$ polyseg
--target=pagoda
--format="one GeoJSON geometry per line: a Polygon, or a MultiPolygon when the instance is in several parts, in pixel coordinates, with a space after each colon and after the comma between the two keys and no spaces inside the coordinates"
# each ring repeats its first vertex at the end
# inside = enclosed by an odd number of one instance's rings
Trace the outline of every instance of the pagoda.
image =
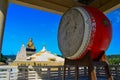
{"type": "Polygon", "coordinates": [[[27,56],[26,55],[26,47],[23,45],[25,44],[23,44],[19,52],[17,53],[15,61],[26,61],[27,56]]]}
{"type": "Polygon", "coordinates": [[[31,55],[35,54],[36,50],[36,49],[33,42],[32,43],[32,38],[30,38],[29,42],[27,44],[26,49],[26,53],[27,57],[31,56],[31,55]]]}

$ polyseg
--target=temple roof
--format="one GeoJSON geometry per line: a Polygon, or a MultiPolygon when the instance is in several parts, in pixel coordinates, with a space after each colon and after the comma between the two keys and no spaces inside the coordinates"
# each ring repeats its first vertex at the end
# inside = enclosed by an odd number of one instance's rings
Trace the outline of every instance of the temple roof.
{"type": "Polygon", "coordinates": [[[64,61],[64,59],[58,56],[51,53],[52,52],[47,51],[45,46],[43,46],[42,50],[39,52],[33,55],[28,57],[27,59],[32,59],[29,61],[49,61],[62,62],[64,61]]]}

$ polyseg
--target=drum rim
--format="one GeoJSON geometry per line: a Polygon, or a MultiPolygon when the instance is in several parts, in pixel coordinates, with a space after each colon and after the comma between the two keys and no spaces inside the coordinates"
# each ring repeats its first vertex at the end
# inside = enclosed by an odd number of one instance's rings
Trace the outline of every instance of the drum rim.
{"type": "Polygon", "coordinates": [[[84,8],[80,7],[74,7],[71,9],[75,9],[79,11],[84,18],[85,19],[83,19],[85,23],[85,27],[84,31],[85,29],[83,38],[82,43],[79,49],[73,56],[67,57],[69,59],[74,59],[78,58],[82,55],[83,51],[84,53],[86,48],[87,48],[90,41],[91,29],[91,23],[90,16],[86,10],[84,8]]]}
{"type": "MultiPolygon", "coordinates": [[[[60,49],[62,48],[59,48],[61,52],[62,52],[63,56],[69,59],[74,59],[78,58],[83,54],[81,53],[85,52],[85,50],[88,46],[90,41],[91,29],[92,29],[91,26],[91,21],[89,13],[86,11],[87,10],[82,7],[74,7],[70,9],[67,11],[74,9],[81,13],[82,16],[85,23],[84,24],[85,26],[83,38],[81,45],[77,51],[76,52],[76,53],[71,56],[67,57],[64,55],[66,54],[63,54],[63,51],[60,49]]],[[[59,25],[58,34],[58,43],[59,41],[58,46],[60,47],[59,34],[60,34],[59,31],[60,27],[59,25]]],[[[64,12],[63,16],[65,14],[64,12]]],[[[62,20],[62,19],[61,18],[61,20],[62,20]]],[[[61,24],[61,21],[60,22],[61,24]]]]}

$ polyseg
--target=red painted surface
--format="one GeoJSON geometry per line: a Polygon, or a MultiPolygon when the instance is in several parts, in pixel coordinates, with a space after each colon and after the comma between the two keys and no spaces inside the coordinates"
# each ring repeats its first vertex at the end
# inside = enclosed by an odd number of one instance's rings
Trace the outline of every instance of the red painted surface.
{"type": "Polygon", "coordinates": [[[88,46],[84,52],[85,53],[81,53],[83,54],[79,57],[79,59],[85,55],[88,50],[92,51],[91,52],[92,58],[93,60],[97,59],[101,56],[101,52],[104,51],[106,51],[109,46],[112,36],[112,28],[109,20],[108,19],[103,13],[96,9],[92,7],[85,6],[84,8],[83,6],[84,10],[85,8],[88,13],[89,13],[91,20],[91,25],[95,19],[96,25],[96,27],[94,26],[91,27],[95,27],[96,31],[95,31],[92,29],[91,37],[90,42],[88,46]]]}

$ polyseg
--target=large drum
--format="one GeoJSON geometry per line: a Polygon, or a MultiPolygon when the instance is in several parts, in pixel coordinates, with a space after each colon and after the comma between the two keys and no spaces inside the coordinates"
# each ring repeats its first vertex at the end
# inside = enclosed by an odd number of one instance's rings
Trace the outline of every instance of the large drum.
{"type": "Polygon", "coordinates": [[[101,56],[101,52],[106,50],[108,47],[110,43],[112,35],[112,30],[110,22],[106,16],[101,12],[93,7],[86,6],[84,7],[74,7],[70,9],[63,15],[59,26],[58,37],[58,43],[61,53],[62,51],[63,56],[69,59],[79,59],[83,57],[87,52],[89,50],[90,50],[92,57],[93,60],[97,59],[101,56]]]}

